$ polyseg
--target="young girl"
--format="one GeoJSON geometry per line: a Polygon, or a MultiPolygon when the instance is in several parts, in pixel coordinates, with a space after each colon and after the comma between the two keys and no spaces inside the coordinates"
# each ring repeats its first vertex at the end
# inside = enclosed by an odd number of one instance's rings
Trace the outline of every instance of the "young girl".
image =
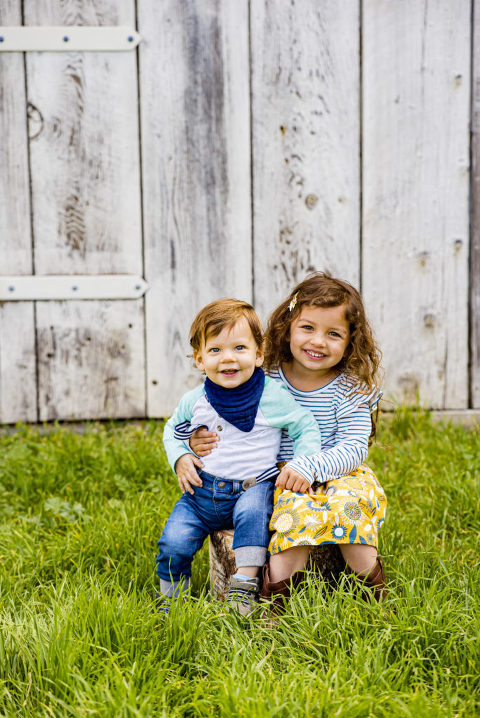
{"type": "MultiPolygon", "coordinates": [[[[320,427],[322,438],[322,451],[314,455],[292,459],[278,477],[270,528],[273,533],[269,546],[270,560],[264,571],[263,597],[275,597],[280,606],[290,595],[291,589],[300,583],[312,546],[338,544],[349,570],[361,578],[365,587],[370,587],[376,600],[381,600],[385,593],[385,579],[381,562],[377,554],[378,530],[385,520],[386,497],[374,474],[365,464],[370,439],[375,433],[375,421],[371,419],[382,393],[377,388],[380,354],[375,344],[359,293],[348,283],[323,273],[315,273],[302,281],[271,315],[266,332],[265,367],[272,377],[282,381],[299,403],[312,411],[320,427]]],[[[191,439],[191,447],[198,455],[205,455],[216,446],[219,439],[215,433],[201,430],[191,439]]],[[[293,457],[291,441],[286,436],[282,439],[279,461],[288,461],[293,457]]]]}

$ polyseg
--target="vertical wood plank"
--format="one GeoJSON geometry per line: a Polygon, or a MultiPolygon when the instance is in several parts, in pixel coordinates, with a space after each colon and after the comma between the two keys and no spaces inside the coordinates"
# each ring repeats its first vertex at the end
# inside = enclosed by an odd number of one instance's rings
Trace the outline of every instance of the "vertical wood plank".
{"type": "Polygon", "coordinates": [[[287,2],[280,0],[253,0],[251,4],[254,240],[255,302],[264,318],[293,286],[312,270],[322,269],[359,284],[359,150],[360,128],[359,101],[359,3],[346,0],[287,2]]]}
{"type": "MultiPolygon", "coordinates": [[[[32,270],[29,185],[27,143],[27,107],[25,91],[24,59],[21,53],[0,54],[0,274],[30,274],[32,270]]],[[[34,308],[31,302],[7,303],[0,304],[0,423],[14,423],[18,421],[37,421],[36,397],[36,372],[34,318],[34,308]]],[[[0,7],[0,25],[21,25],[21,0],[5,0],[0,7]]]]}
{"type": "Polygon", "coordinates": [[[468,322],[469,138],[470,34],[470,0],[449,1],[407,0],[400,2],[369,0],[363,7],[363,291],[384,355],[388,392],[397,398],[415,401],[418,394],[422,404],[435,408],[463,408],[467,406],[468,322]]]}
{"type": "MultiPolygon", "coordinates": [[[[135,52],[47,53],[27,53],[27,77],[29,98],[36,130],[31,132],[31,158],[36,274],[111,273],[127,271],[142,272],[142,254],[140,224],[140,184],[137,109],[137,84],[135,52]]],[[[66,24],[93,25],[128,24],[135,27],[135,0],[107,1],[95,4],[89,0],[67,0],[60,4],[51,0],[25,0],[25,22],[29,25],[66,24]]]]}
{"type": "Polygon", "coordinates": [[[470,387],[471,393],[472,408],[480,408],[480,7],[479,0],[473,0],[473,22],[472,31],[473,35],[472,120],[472,205],[470,279],[470,325],[471,383],[470,387]]]}
{"type": "MultiPolygon", "coordinates": [[[[63,274],[142,273],[142,251],[136,55],[132,53],[28,53],[27,58],[27,85],[36,131],[30,133],[35,266],[37,274],[63,274]]],[[[39,302],[37,306],[37,327],[39,359],[39,410],[41,419],[139,416],[145,413],[143,300],[134,300],[131,305],[121,302],[39,302]]],[[[87,0],[67,0],[60,4],[51,0],[24,0],[25,23],[29,25],[135,25],[135,0],[104,0],[101,4],[87,0]]]]}
{"type": "Polygon", "coordinates": [[[150,287],[146,300],[147,340],[148,416],[163,416],[169,414],[185,391],[202,380],[185,355],[189,352],[188,331],[195,314],[206,303],[222,296],[233,296],[251,301],[251,256],[248,19],[248,0],[192,0],[188,2],[144,0],[139,6],[141,108],[144,228],[145,236],[145,275],[150,287]]]}

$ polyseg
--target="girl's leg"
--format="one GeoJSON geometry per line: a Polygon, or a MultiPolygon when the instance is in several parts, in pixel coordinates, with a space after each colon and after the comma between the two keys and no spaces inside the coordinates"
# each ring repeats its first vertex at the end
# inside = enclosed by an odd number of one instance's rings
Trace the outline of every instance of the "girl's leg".
{"type": "Polygon", "coordinates": [[[340,547],[343,557],[347,564],[347,568],[361,580],[363,585],[366,590],[362,590],[362,597],[366,600],[370,600],[371,594],[379,602],[385,600],[388,592],[385,583],[385,576],[381,559],[379,559],[377,551],[375,547],[360,544],[340,545],[340,547]]]}
{"type": "MultiPolygon", "coordinates": [[[[274,614],[282,613],[290,597],[292,590],[302,583],[304,576],[304,569],[308,560],[310,550],[308,546],[301,546],[289,549],[277,554],[272,555],[269,561],[264,568],[262,594],[262,598],[269,600],[273,600],[272,610],[274,614]]],[[[270,613],[271,626],[276,625],[270,613]]]]}
{"type": "Polygon", "coordinates": [[[377,548],[363,544],[341,544],[340,548],[342,555],[350,569],[356,573],[367,575],[374,566],[375,566],[377,558],[377,548]]]}
{"type": "Polygon", "coordinates": [[[295,573],[304,569],[308,561],[310,550],[308,546],[300,546],[289,549],[277,554],[272,555],[269,561],[269,566],[270,580],[275,583],[289,579],[295,573]]]}

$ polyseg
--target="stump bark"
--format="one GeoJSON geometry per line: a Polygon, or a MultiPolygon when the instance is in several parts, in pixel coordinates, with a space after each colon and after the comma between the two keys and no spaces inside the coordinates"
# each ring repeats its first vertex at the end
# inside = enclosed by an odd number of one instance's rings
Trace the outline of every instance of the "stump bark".
{"type": "MultiPolygon", "coordinates": [[[[234,552],[232,548],[233,538],[233,529],[214,532],[209,538],[210,574],[210,580],[215,598],[221,601],[225,600],[228,589],[230,576],[235,573],[236,569],[234,552]]],[[[309,568],[318,572],[327,584],[334,584],[345,569],[345,563],[338,545],[325,545],[315,547],[311,550],[309,568]]]]}

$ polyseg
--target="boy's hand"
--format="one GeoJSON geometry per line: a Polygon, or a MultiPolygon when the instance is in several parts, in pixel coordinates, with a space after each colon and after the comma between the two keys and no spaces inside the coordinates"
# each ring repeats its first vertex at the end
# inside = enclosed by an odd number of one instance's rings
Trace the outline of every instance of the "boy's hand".
{"type": "Polygon", "coordinates": [[[189,440],[190,449],[199,456],[205,456],[210,454],[213,449],[215,449],[219,440],[219,436],[216,432],[210,431],[204,427],[196,430],[189,440]]]}
{"type": "Polygon", "coordinates": [[[293,492],[308,493],[313,496],[314,494],[310,484],[303,475],[286,465],[281,471],[276,481],[275,486],[280,488],[289,490],[293,492]]]}
{"type": "Polygon", "coordinates": [[[177,475],[179,485],[183,494],[186,491],[193,495],[194,491],[192,485],[200,487],[203,485],[202,481],[197,472],[195,467],[197,466],[201,468],[203,465],[199,459],[191,454],[188,453],[181,456],[177,461],[175,465],[175,471],[177,475]]]}

